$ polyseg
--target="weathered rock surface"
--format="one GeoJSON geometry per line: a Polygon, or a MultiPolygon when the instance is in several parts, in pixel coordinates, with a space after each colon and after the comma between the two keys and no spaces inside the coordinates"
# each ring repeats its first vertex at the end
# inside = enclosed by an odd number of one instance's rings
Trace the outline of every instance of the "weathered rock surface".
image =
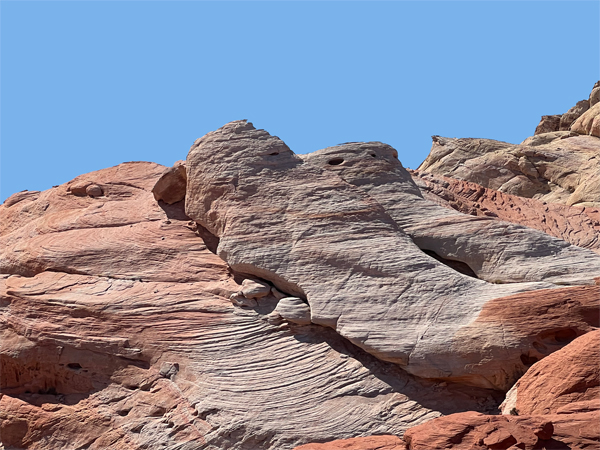
{"type": "Polygon", "coordinates": [[[479,278],[493,283],[509,283],[529,281],[544,281],[562,283],[594,283],[593,279],[600,274],[600,258],[592,253],[569,245],[565,242],[528,228],[498,221],[486,216],[475,217],[450,210],[423,198],[419,189],[397,158],[397,151],[388,145],[376,142],[363,143],[350,143],[324,149],[304,156],[306,161],[322,169],[333,171],[345,181],[358,187],[375,199],[422,250],[429,251],[446,260],[462,262],[479,278]],[[330,164],[331,161],[342,161],[337,164],[330,164]]]}
{"type": "Polygon", "coordinates": [[[502,399],[495,391],[415,379],[393,364],[380,361],[339,337],[334,331],[319,326],[273,325],[266,320],[282,293],[262,295],[266,284],[234,275],[221,259],[208,250],[180,204],[155,203],[151,189],[165,168],[151,163],[130,163],[79,177],[75,182],[98,184],[103,190],[103,197],[78,196],[69,192],[66,184],[41,193],[29,193],[0,206],[2,261],[0,280],[0,442],[8,448],[51,449],[63,448],[116,449],[166,448],[199,449],[287,449],[316,440],[324,441],[374,433],[402,434],[408,427],[441,415],[464,410],[493,411],[502,399]],[[254,309],[233,307],[228,296],[244,291],[258,302],[254,309]]]}
{"type": "Polygon", "coordinates": [[[313,443],[300,446],[295,448],[294,450],[407,450],[403,440],[396,436],[386,435],[381,436],[374,436],[354,438],[329,442],[320,444],[313,443]]]}
{"type": "MultiPolygon", "coordinates": [[[[411,373],[428,378],[451,378],[485,387],[505,388],[524,372],[531,359],[524,359],[523,354],[542,355],[532,347],[538,333],[530,334],[529,330],[507,327],[501,320],[485,320],[485,325],[478,325],[477,318],[491,300],[552,286],[532,283],[492,284],[464,276],[422,253],[374,197],[337,176],[299,158],[280,140],[244,121],[228,124],[196,141],[188,156],[187,214],[220,239],[217,252],[234,270],[268,280],[281,290],[307,300],[313,323],[332,327],[342,336],[381,359],[401,364],[411,373]]],[[[566,311],[580,334],[590,330],[589,311],[596,308],[595,286],[589,291],[559,290],[558,298],[577,296],[580,306],[566,311]]],[[[553,328],[557,316],[531,317],[525,309],[518,309],[524,323],[532,319],[553,328]]],[[[548,297],[548,291],[530,294],[529,299],[548,297]]],[[[597,256],[588,251],[590,264],[596,264],[597,256]]],[[[343,164],[342,158],[332,158],[330,165],[343,164]]],[[[556,241],[561,248],[569,245],[561,241],[556,241]]]]}
{"type": "Polygon", "coordinates": [[[533,198],[550,203],[596,207],[600,207],[600,140],[594,136],[575,136],[562,139],[555,139],[548,143],[540,145],[516,145],[485,139],[461,139],[434,137],[431,153],[417,170],[476,183],[484,187],[527,198],[533,198]]]}
{"type": "Polygon", "coordinates": [[[187,175],[184,161],[178,161],[172,167],[165,170],[152,189],[152,192],[156,201],[162,200],[169,205],[180,201],[184,199],[186,191],[187,175]]]}
{"type": "Polygon", "coordinates": [[[596,103],[595,105],[588,110],[575,121],[571,127],[572,131],[580,134],[589,135],[600,137],[600,103],[596,103]]]}
{"type": "Polygon", "coordinates": [[[573,123],[584,113],[589,110],[590,104],[588,100],[583,100],[578,102],[575,106],[571,108],[565,113],[560,117],[559,131],[565,131],[570,130],[573,123]]]}
{"type": "Polygon", "coordinates": [[[543,360],[533,365],[523,377],[510,390],[502,407],[503,414],[509,414],[513,409],[521,415],[559,414],[600,410],[600,330],[595,330],[576,339],[570,344],[543,360]]]}
{"type": "Polygon", "coordinates": [[[556,414],[541,416],[488,416],[473,412],[455,414],[431,421],[408,430],[404,436],[408,450],[434,450],[443,449],[464,450],[553,449],[590,450],[598,448],[600,431],[600,411],[565,415],[556,414]]]}
{"type": "Polygon", "coordinates": [[[454,449],[501,449],[516,448],[595,449],[600,446],[600,350],[598,346],[600,339],[600,330],[596,330],[576,339],[567,346],[532,366],[509,392],[503,406],[503,416],[487,416],[473,412],[455,414],[434,420],[408,430],[404,437],[409,450],[424,450],[445,448],[454,449]]]}
{"type": "Polygon", "coordinates": [[[512,195],[486,188],[478,184],[423,172],[412,171],[411,176],[420,189],[424,198],[443,206],[469,215],[495,218],[502,221],[514,223],[537,229],[574,245],[600,253],[600,208],[569,206],[553,203],[548,203],[512,195]]]}
{"type": "Polygon", "coordinates": [[[534,134],[536,135],[553,132],[559,131],[560,127],[561,115],[550,115],[546,116],[542,116],[540,122],[536,128],[534,134]]]}

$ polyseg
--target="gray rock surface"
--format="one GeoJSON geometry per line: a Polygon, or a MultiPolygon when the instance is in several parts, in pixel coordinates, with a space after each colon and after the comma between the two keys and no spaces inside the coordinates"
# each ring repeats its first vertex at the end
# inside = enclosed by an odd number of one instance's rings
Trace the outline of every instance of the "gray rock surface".
{"type": "Polygon", "coordinates": [[[408,234],[419,248],[433,252],[445,259],[463,262],[481,279],[496,283],[509,283],[529,281],[544,281],[562,284],[594,284],[594,278],[600,275],[600,256],[590,251],[572,245],[537,230],[487,217],[476,217],[445,208],[425,199],[409,174],[402,166],[397,157],[397,151],[390,146],[379,142],[350,143],[328,148],[303,156],[307,162],[320,168],[334,172],[342,179],[360,188],[380,203],[397,224],[408,234]],[[338,164],[329,164],[333,160],[343,160],[338,164]]]}
{"type": "MultiPolygon", "coordinates": [[[[330,172],[305,163],[280,140],[244,121],[236,121],[196,141],[187,157],[188,183],[186,198],[186,213],[220,239],[217,252],[235,271],[268,280],[282,291],[307,300],[313,323],[333,328],[342,336],[381,359],[401,364],[411,373],[428,378],[453,378],[481,386],[506,389],[524,370],[521,354],[531,351],[532,338],[526,330],[507,329],[500,320],[486,322],[483,336],[481,327],[466,327],[475,321],[488,302],[517,293],[552,287],[546,283],[491,284],[462,275],[424,254],[402,230],[376,199],[330,172]],[[474,341],[471,331],[479,335],[474,341]]],[[[330,165],[339,165],[344,161],[333,159],[330,165]]]]}

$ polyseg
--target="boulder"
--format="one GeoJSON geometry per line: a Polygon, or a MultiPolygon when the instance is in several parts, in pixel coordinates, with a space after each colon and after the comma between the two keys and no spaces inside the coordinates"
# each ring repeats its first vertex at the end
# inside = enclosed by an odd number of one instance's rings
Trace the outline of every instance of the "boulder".
{"type": "Polygon", "coordinates": [[[574,132],[585,135],[590,135],[600,137],[600,103],[597,103],[589,109],[576,120],[571,127],[571,130],[574,132]]]}
{"type": "Polygon", "coordinates": [[[510,414],[512,410],[520,415],[532,415],[555,414],[591,411],[600,411],[600,352],[598,346],[600,339],[600,330],[594,330],[576,339],[568,345],[545,359],[534,364],[507,394],[507,398],[502,406],[502,414],[510,414]]]}
{"type": "Polygon", "coordinates": [[[560,119],[559,130],[560,131],[570,130],[573,123],[583,114],[590,108],[590,102],[587,100],[578,101],[577,104],[562,115],[560,119]]]}
{"type": "Polygon", "coordinates": [[[536,128],[534,134],[535,135],[543,134],[544,133],[555,132],[559,131],[561,118],[561,115],[546,115],[541,118],[540,122],[536,128]]]}
{"type": "Polygon", "coordinates": [[[161,200],[168,204],[172,204],[183,200],[185,196],[187,179],[185,163],[184,161],[178,161],[170,168],[166,168],[152,189],[152,192],[156,201],[160,201],[161,200]]]}

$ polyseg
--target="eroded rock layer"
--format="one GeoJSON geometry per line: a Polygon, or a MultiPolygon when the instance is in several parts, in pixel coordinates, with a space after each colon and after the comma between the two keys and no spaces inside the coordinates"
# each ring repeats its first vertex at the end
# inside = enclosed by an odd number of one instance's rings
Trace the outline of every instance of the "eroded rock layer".
{"type": "Polygon", "coordinates": [[[460,212],[474,216],[486,217],[514,223],[539,230],[577,246],[588,249],[600,254],[600,208],[570,206],[554,203],[549,203],[508,194],[496,190],[485,188],[478,184],[423,172],[413,171],[411,175],[423,194],[424,198],[460,212]]]}

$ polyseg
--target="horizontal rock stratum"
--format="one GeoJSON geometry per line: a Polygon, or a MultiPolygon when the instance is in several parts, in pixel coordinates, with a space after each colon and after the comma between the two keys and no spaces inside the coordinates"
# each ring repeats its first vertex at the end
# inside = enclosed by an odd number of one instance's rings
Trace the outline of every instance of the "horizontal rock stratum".
{"type": "Polygon", "coordinates": [[[593,91],[590,99],[563,115],[543,119],[535,136],[517,145],[484,140],[435,138],[433,151],[417,173],[404,170],[395,148],[379,142],[348,143],[296,156],[284,142],[246,121],[233,121],[195,141],[186,159],[169,168],[149,162],[131,162],[90,173],[44,192],[26,191],[9,196],[0,209],[0,449],[231,449],[238,450],[337,449],[372,450],[555,448],[591,449],[598,447],[598,416],[600,297],[600,231],[598,170],[600,139],[587,129],[597,96],[593,91]]]}

